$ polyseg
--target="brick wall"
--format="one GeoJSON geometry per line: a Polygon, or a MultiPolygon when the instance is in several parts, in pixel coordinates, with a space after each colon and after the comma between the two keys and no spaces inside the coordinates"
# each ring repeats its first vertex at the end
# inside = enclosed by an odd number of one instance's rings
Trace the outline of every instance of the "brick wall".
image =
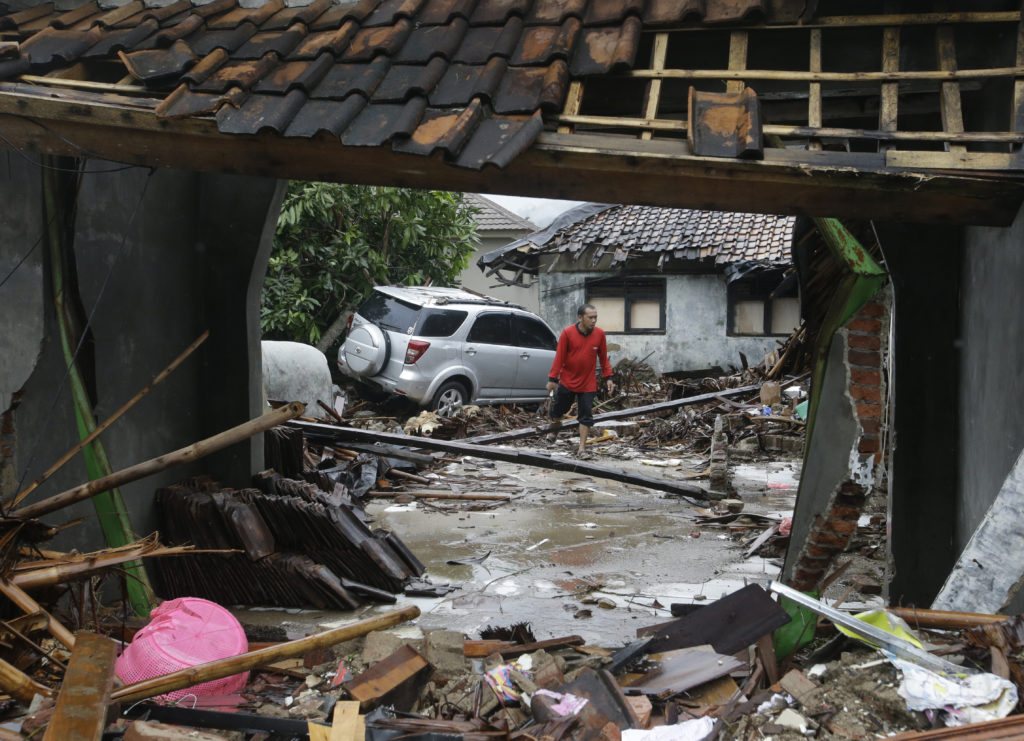
{"type": "Polygon", "coordinates": [[[847,477],[834,489],[825,508],[817,514],[792,573],[791,586],[802,591],[814,591],[832,569],[834,561],[848,546],[869,495],[878,482],[886,425],[885,359],[888,341],[888,308],[883,302],[867,303],[835,336],[845,341],[846,392],[857,431],[850,450],[850,468],[847,477]]]}

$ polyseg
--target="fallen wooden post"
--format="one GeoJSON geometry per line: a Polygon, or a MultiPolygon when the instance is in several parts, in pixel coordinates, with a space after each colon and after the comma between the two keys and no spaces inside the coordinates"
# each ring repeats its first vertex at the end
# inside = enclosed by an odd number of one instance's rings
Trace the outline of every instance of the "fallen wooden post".
{"type": "Polygon", "coordinates": [[[0,689],[23,702],[30,703],[35,694],[39,694],[45,697],[52,697],[55,693],[52,689],[35,681],[4,660],[0,658],[0,689]]]}
{"type": "MultiPolygon", "coordinates": [[[[688,397],[594,415],[595,425],[603,421],[622,419],[658,411],[670,410],[702,402],[714,400],[719,397],[734,395],[758,390],[760,385],[751,385],[742,387],[688,397]]],[[[546,433],[556,429],[560,431],[573,429],[578,426],[578,420],[565,420],[558,427],[548,424],[497,433],[476,436],[464,439],[466,443],[482,444],[509,441],[546,433]]]]}
{"type": "Polygon", "coordinates": [[[92,497],[98,494],[178,465],[194,461],[295,418],[302,413],[304,407],[301,403],[293,402],[285,406],[188,446],[134,465],[103,477],[10,512],[8,516],[20,518],[35,518],[58,510],[69,505],[92,497]]]}
{"type": "Polygon", "coordinates": [[[19,587],[14,585],[8,581],[0,580],[0,591],[17,606],[27,614],[39,613],[48,619],[48,629],[52,636],[70,650],[74,648],[75,642],[74,636],[68,629],[45,610],[33,599],[19,587]]]}
{"type": "Polygon", "coordinates": [[[125,686],[114,691],[111,696],[111,701],[130,703],[239,673],[269,663],[304,655],[308,652],[362,636],[375,630],[385,629],[416,618],[420,613],[419,607],[411,606],[346,626],[285,643],[245,653],[237,656],[192,667],[125,686]]]}
{"type": "Polygon", "coordinates": [[[440,440],[329,425],[292,419],[289,425],[300,428],[308,438],[337,442],[346,440],[369,441],[380,441],[454,453],[542,468],[579,473],[667,492],[676,495],[694,497],[704,500],[715,498],[715,494],[696,485],[632,473],[570,458],[566,458],[525,450],[502,448],[461,442],[440,440]]]}
{"type": "Polygon", "coordinates": [[[114,663],[116,656],[116,644],[108,638],[91,632],[80,631],[57,700],[53,715],[46,728],[42,741],[100,741],[106,725],[107,710],[114,681],[114,663]]]}
{"type": "Polygon", "coordinates": [[[406,643],[389,656],[369,667],[358,676],[342,685],[351,697],[359,703],[359,709],[365,711],[373,708],[382,702],[393,704],[398,711],[406,711],[411,708],[417,692],[409,686],[427,677],[433,669],[432,665],[418,652],[406,643]]]}

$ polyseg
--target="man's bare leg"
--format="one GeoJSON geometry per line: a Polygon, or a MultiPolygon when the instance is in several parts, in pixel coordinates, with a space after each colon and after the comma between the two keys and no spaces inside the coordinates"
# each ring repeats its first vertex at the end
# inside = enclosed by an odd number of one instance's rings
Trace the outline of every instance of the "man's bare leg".
{"type": "Polygon", "coordinates": [[[586,452],[586,440],[588,439],[590,427],[582,424],[578,424],[580,439],[578,451],[578,454],[582,454],[586,452]]]}

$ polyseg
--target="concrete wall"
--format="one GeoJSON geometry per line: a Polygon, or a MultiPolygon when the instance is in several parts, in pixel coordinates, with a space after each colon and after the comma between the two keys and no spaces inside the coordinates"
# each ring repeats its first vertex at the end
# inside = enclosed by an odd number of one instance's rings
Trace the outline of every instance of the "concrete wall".
{"type": "MultiPolygon", "coordinates": [[[[608,343],[620,348],[609,353],[612,364],[623,358],[644,360],[658,372],[695,371],[718,367],[725,370],[741,367],[740,352],[744,353],[752,366],[763,361],[764,353],[778,346],[775,337],[727,337],[728,308],[726,280],[721,274],[670,275],[666,276],[666,330],[664,334],[608,334],[608,343]]],[[[540,273],[540,315],[557,331],[575,321],[577,308],[585,299],[585,282],[587,278],[607,277],[610,273],[596,272],[546,272],[542,269],[540,273]]]]}
{"type": "Polygon", "coordinates": [[[522,288],[502,285],[493,277],[489,277],[476,265],[479,257],[524,236],[528,232],[524,231],[478,232],[479,245],[470,257],[468,265],[459,276],[459,285],[497,298],[519,304],[531,311],[538,313],[540,308],[538,285],[535,278],[527,277],[528,281],[533,280],[534,284],[528,288],[522,288]]]}
{"type": "MultiPolygon", "coordinates": [[[[969,228],[965,230],[962,295],[961,368],[962,383],[959,404],[961,424],[960,445],[959,497],[957,502],[954,552],[958,554],[982,519],[1024,447],[1024,344],[1021,340],[1020,319],[1024,314],[1024,217],[1020,213],[1011,228],[969,228]]],[[[1019,596],[1011,605],[1011,613],[1024,610],[1024,601],[1019,596]]]]}
{"type": "MultiPolygon", "coordinates": [[[[189,444],[261,413],[258,297],[283,188],[276,181],[165,170],[123,169],[112,162],[88,161],[78,200],[75,247],[81,295],[86,312],[92,312],[98,419],[104,419],[142,388],[206,328],[212,335],[196,353],[101,436],[112,466],[116,470],[189,444]]],[[[3,407],[3,460],[10,473],[1,480],[5,497],[36,477],[78,439],[58,341],[49,286],[41,269],[42,249],[0,291],[0,305],[8,307],[12,284],[29,310],[14,316],[5,309],[0,337],[15,337],[17,351],[33,361],[27,379],[21,364],[0,366],[0,390],[20,392],[19,404],[3,407]]],[[[121,488],[136,532],[145,534],[157,527],[150,505],[155,488],[203,471],[232,486],[244,485],[262,463],[262,441],[258,437],[189,466],[177,468],[121,488]]],[[[12,157],[0,174],[0,192],[4,197],[4,239],[0,240],[0,261],[9,265],[12,256],[26,253],[40,232],[38,170],[26,161],[12,157]]],[[[56,523],[80,516],[86,520],[60,537],[60,547],[98,548],[103,545],[91,504],[83,503],[46,518],[56,523]]],[[[87,476],[80,455],[31,496],[29,502],[82,483],[87,476]]]]}

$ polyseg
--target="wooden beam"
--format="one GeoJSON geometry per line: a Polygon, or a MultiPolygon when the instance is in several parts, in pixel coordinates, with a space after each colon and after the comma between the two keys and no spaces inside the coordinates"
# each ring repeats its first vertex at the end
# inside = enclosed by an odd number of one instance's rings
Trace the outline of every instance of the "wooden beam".
{"type": "Polygon", "coordinates": [[[665,139],[642,141],[626,136],[542,133],[533,146],[502,171],[489,166],[477,171],[447,164],[441,156],[427,157],[395,153],[390,147],[343,147],[333,136],[291,140],[268,133],[252,136],[222,135],[212,119],[158,120],[151,110],[111,104],[109,95],[100,103],[92,103],[84,92],[69,101],[29,86],[0,82],[0,114],[4,129],[0,146],[18,148],[24,155],[36,152],[101,158],[140,166],[227,172],[256,176],[590,200],[690,208],[820,216],[864,217],[930,222],[1004,226],[1012,223],[1024,195],[1024,185],[1017,181],[948,173],[887,171],[876,154],[766,149],[763,161],[744,161],[691,156],[682,142],[665,139]]]}
{"type": "Polygon", "coordinates": [[[58,697],[52,718],[46,728],[42,741],[99,741],[106,726],[106,715],[114,680],[114,663],[117,651],[117,645],[107,637],[86,631],[80,631],[58,697]]]}
{"type": "MultiPolygon", "coordinates": [[[[738,30],[730,32],[729,58],[728,62],[729,70],[735,72],[744,72],[746,68],[748,47],[748,32],[743,30],[738,30]]],[[[729,80],[726,85],[726,93],[741,93],[745,86],[744,78],[729,80]]]]}
{"type": "Polygon", "coordinates": [[[518,449],[510,449],[446,440],[440,440],[351,428],[347,428],[300,420],[292,420],[288,425],[302,429],[305,434],[312,438],[339,441],[351,440],[380,441],[477,457],[546,469],[573,472],[665,492],[679,496],[693,497],[704,500],[715,498],[718,494],[692,484],[625,471],[568,457],[555,456],[518,449]]]}
{"type": "MultiPolygon", "coordinates": [[[[821,82],[810,82],[808,96],[808,127],[813,128],[820,128],[823,124],[821,82]]],[[[809,40],[809,71],[814,72],[822,72],[822,38],[820,29],[811,29],[809,40]]],[[[814,150],[819,150],[823,147],[819,139],[814,139],[809,142],[808,147],[814,150]]]]}
{"type": "MultiPolygon", "coordinates": [[[[888,82],[881,86],[881,94],[878,129],[885,132],[895,132],[898,128],[898,109],[899,87],[898,83],[888,82]]],[[[900,29],[896,27],[887,27],[883,30],[882,53],[882,67],[883,73],[888,74],[898,73],[899,68],[900,42],[900,29]]],[[[879,151],[884,151],[888,148],[883,145],[879,147],[879,151]]]]}
{"type": "MultiPolygon", "coordinates": [[[[643,108],[643,115],[645,119],[650,120],[656,119],[661,94],[662,80],[656,79],[647,83],[643,108]]],[[[655,37],[651,55],[650,69],[655,70],[663,70],[667,53],[669,35],[665,33],[657,33],[655,37]]],[[[651,139],[653,135],[653,130],[644,130],[641,134],[641,139],[651,139]]]]}
{"type": "MultiPolygon", "coordinates": [[[[1010,118],[1010,128],[1014,131],[1024,131],[1024,78],[1016,78],[1014,82],[1013,100],[1010,118]]],[[[1024,65],[1024,18],[1017,23],[1016,54],[1014,63],[1018,66],[1024,65]]],[[[1021,6],[1024,7],[1024,1],[1021,6]]]]}
{"type": "MultiPolygon", "coordinates": [[[[571,81],[568,91],[565,104],[563,108],[563,114],[569,116],[578,114],[581,107],[584,89],[583,82],[579,80],[571,81]]],[[[571,127],[567,126],[558,127],[558,132],[567,134],[572,132],[571,127]]]]}
{"type": "MultiPolygon", "coordinates": [[[[756,69],[738,70],[716,69],[667,69],[660,71],[640,69],[609,76],[624,78],[697,80],[702,79],[791,81],[796,82],[873,82],[948,81],[979,79],[1010,78],[1024,75],[1024,67],[1009,67],[965,69],[953,71],[938,70],[859,72],[817,72],[798,70],[776,70],[756,69]]],[[[886,30],[888,34],[898,39],[899,27],[886,30]]]]}
{"type": "MultiPolygon", "coordinates": [[[[941,89],[941,116],[944,132],[962,133],[964,129],[960,89],[958,81],[942,82],[941,89]]],[[[941,26],[936,29],[936,55],[940,69],[947,71],[956,71],[957,67],[956,50],[954,36],[954,28],[950,26],[941,26]]],[[[955,154],[965,154],[967,150],[964,144],[950,144],[948,141],[945,145],[946,150],[955,154]]]]}

